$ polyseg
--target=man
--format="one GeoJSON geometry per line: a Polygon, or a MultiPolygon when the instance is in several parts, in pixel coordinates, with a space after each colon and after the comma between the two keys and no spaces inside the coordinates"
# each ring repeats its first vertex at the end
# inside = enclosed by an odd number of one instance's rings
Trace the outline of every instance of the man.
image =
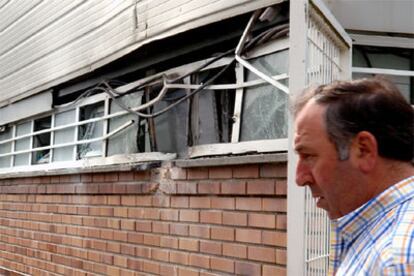
{"type": "Polygon", "coordinates": [[[307,90],[296,101],[294,107],[296,131],[294,145],[299,158],[297,166],[297,185],[309,187],[318,207],[325,209],[332,222],[332,231],[330,265],[330,274],[339,275],[414,275],[414,110],[393,84],[384,79],[375,78],[344,82],[338,82],[307,90]]]}

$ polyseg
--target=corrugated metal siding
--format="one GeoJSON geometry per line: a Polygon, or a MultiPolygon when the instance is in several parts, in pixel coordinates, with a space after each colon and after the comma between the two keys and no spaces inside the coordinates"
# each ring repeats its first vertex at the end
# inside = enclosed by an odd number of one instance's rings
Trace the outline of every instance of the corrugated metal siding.
{"type": "Polygon", "coordinates": [[[0,6],[0,107],[91,71],[120,57],[136,49],[145,43],[240,14],[281,1],[275,0],[208,0],[109,0],[92,0],[88,1],[74,0],[36,0],[28,1],[20,0],[8,1],[2,0],[0,6]]]}

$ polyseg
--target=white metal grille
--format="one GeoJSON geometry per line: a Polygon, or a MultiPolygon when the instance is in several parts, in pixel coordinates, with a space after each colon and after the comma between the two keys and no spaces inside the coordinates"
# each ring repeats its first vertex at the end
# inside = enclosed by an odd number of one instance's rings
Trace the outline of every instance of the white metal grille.
{"type": "MultiPolygon", "coordinates": [[[[307,51],[307,80],[308,84],[323,84],[338,80],[344,75],[341,62],[341,52],[346,50],[344,42],[339,38],[337,34],[320,13],[311,5],[309,12],[309,17],[307,35],[308,44],[307,51]]],[[[307,187],[305,195],[305,275],[327,275],[329,263],[329,244],[330,232],[329,221],[325,212],[317,207],[309,189],[307,187]]]]}

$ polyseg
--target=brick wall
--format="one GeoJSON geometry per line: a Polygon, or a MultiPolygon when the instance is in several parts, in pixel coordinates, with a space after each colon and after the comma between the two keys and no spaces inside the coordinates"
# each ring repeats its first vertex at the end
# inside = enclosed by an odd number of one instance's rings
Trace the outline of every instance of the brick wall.
{"type": "Polygon", "coordinates": [[[184,169],[165,164],[161,168],[137,172],[118,172],[4,179],[0,180],[0,267],[33,275],[176,275],[286,275],[286,163],[184,169]]]}

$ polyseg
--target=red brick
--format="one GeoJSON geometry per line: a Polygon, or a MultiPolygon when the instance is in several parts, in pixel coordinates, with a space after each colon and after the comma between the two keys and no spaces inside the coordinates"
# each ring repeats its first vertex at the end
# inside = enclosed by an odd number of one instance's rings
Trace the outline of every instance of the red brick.
{"type": "Polygon", "coordinates": [[[190,265],[193,266],[208,269],[210,268],[210,259],[208,256],[197,254],[190,254],[189,261],[190,265]]]}
{"type": "Polygon", "coordinates": [[[179,219],[179,211],[177,210],[160,210],[160,216],[161,220],[172,221],[178,221],[179,219]]]}
{"type": "Polygon", "coordinates": [[[273,248],[254,246],[249,246],[248,249],[248,259],[253,260],[267,262],[275,263],[276,261],[276,250],[273,248]]]}
{"type": "Polygon", "coordinates": [[[121,229],[126,230],[135,230],[135,221],[127,220],[121,220],[121,229]]]}
{"type": "Polygon", "coordinates": [[[189,210],[181,210],[180,213],[180,221],[191,222],[199,222],[200,217],[200,213],[199,211],[189,210]]]}
{"type": "Polygon", "coordinates": [[[175,223],[170,225],[170,234],[174,235],[187,236],[188,236],[189,232],[189,226],[184,224],[179,224],[175,223]]]}
{"type": "Polygon", "coordinates": [[[164,196],[153,196],[152,199],[152,206],[157,207],[170,207],[170,197],[164,196]]]}
{"type": "Polygon", "coordinates": [[[287,210],[287,200],[284,198],[263,198],[263,211],[282,212],[286,212],[287,210]]]}
{"type": "Polygon", "coordinates": [[[187,171],[184,169],[176,167],[172,167],[174,168],[170,168],[170,175],[171,179],[176,180],[183,180],[187,179],[187,171]]]}
{"type": "Polygon", "coordinates": [[[105,177],[104,173],[96,173],[92,175],[92,178],[93,182],[104,182],[104,175],[105,177]]]}
{"type": "Polygon", "coordinates": [[[176,197],[172,197],[171,200],[171,207],[178,208],[188,208],[189,206],[189,197],[185,196],[178,196],[176,197]]]}
{"type": "Polygon", "coordinates": [[[268,228],[275,228],[276,226],[276,217],[275,215],[267,214],[260,214],[250,213],[248,216],[248,222],[249,226],[255,227],[268,228]]]}
{"type": "Polygon", "coordinates": [[[247,258],[247,246],[238,244],[228,243],[223,243],[223,255],[231,257],[242,258],[247,258]]]}
{"type": "Polygon", "coordinates": [[[165,276],[176,276],[178,273],[178,268],[176,266],[165,264],[161,264],[160,267],[160,275],[165,276]]]}
{"type": "Polygon", "coordinates": [[[130,270],[131,269],[138,271],[142,271],[143,265],[143,261],[141,260],[132,259],[128,259],[127,262],[127,266],[130,270]]]}
{"type": "Polygon", "coordinates": [[[260,166],[260,176],[266,178],[286,177],[287,177],[287,170],[286,163],[276,163],[274,164],[264,164],[260,166]]]}
{"type": "Polygon", "coordinates": [[[234,210],[235,208],[235,198],[229,197],[213,197],[211,200],[211,207],[215,209],[223,209],[234,210]]]}
{"type": "Polygon", "coordinates": [[[178,276],[199,276],[199,271],[187,268],[179,267],[178,270],[178,276]]]}
{"type": "Polygon", "coordinates": [[[276,219],[277,221],[276,220],[276,225],[277,229],[286,230],[287,230],[287,217],[286,215],[282,215],[278,214],[276,219]]]}
{"type": "Polygon", "coordinates": [[[199,182],[198,185],[198,193],[201,194],[219,194],[220,192],[220,182],[213,182],[207,181],[209,182],[199,182]]]}
{"type": "Polygon", "coordinates": [[[152,231],[155,233],[159,233],[168,234],[169,232],[169,228],[170,224],[166,222],[159,222],[153,221],[152,224],[152,231]]]}
{"type": "Polygon", "coordinates": [[[136,205],[136,203],[135,196],[122,196],[121,199],[121,204],[124,205],[128,206],[132,206],[136,205]]]}
{"type": "Polygon", "coordinates": [[[138,181],[142,181],[149,180],[151,177],[151,172],[147,170],[145,171],[135,171],[134,174],[134,180],[138,181]]]}
{"type": "Polygon", "coordinates": [[[234,241],[235,236],[235,232],[233,228],[221,227],[211,227],[211,239],[219,240],[234,241]]]}
{"type": "Polygon", "coordinates": [[[222,224],[222,211],[201,211],[200,214],[200,221],[201,223],[218,224],[222,224]]]}
{"type": "Polygon", "coordinates": [[[226,182],[222,182],[221,185],[221,192],[222,194],[226,194],[237,195],[237,194],[242,195],[246,194],[246,182],[244,181],[237,181],[231,180],[233,181],[226,182]]]}
{"type": "Polygon", "coordinates": [[[230,225],[243,226],[247,226],[247,215],[246,213],[236,212],[223,212],[223,224],[230,225]]]}
{"type": "Polygon", "coordinates": [[[151,221],[136,221],[135,226],[135,230],[139,232],[151,232],[152,230],[152,225],[151,221]]]}
{"type": "Polygon", "coordinates": [[[260,230],[244,229],[236,229],[236,241],[250,243],[256,243],[260,244],[261,242],[262,234],[260,230]]]}
{"type": "Polygon", "coordinates": [[[159,274],[160,267],[158,263],[146,261],[144,261],[143,264],[143,271],[154,274],[159,274]]]}
{"type": "Polygon", "coordinates": [[[234,166],[233,169],[233,178],[258,178],[259,176],[259,169],[258,165],[243,165],[239,166],[234,166]]]}
{"type": "Polygon", "coordinates": [[[169,248],[178,249],[178,238],[170,237],[166,236],[162,236],[160,239],[160,245],[161,247],[165,247],[169,248]]]}
{"type": "Polygon", "coordinates": [[[211,269],[221,271],[230,273],[234,273],[234,269],[235,265],[234,261],[227,259],[212,257],[211,256],[210,263],[211,269]]]}
{"type": "Polygon", "coordinates": [[[211,238],[210,237],[210,228],[209,226],[199,225],[190,225],[189,228],[189,235],[195,237],[207,239],[211,238]]]}
{"type": "Polygon", "coordinates": [[[107,182],[117,182],[119,180],[118,175],[118,173],[116,172],[109,172],[111,173],[106,173],[104,176],[104,181],[107,182]]]}
{"type": "Polygon", "coordinates": [[[263,272],[262,276],[275,276],[275,275],[279,276],[283,276],[287,275],[287,272],[285,267],[275,266],[267,265],[263,265],[263,272]]]}
{"type": "MultiPolygon", "coordinates": [[[[244,262],[236,262],[235,267],[235,271],[237,275],[261,275],[261,267],[259,264],[244,262]]],[[[279,276],[277,275],[272,275],[275,276],[279,276]]]]}
{"type": "Polygon", "coordinates": [[[276,263],[283,265],[286,265],[287,263],[287,254],[286,250],[281,249],[277,249],[276,252],[276,263]]]}
{"type": "Polygon", "coordinates": [[[183,250],[192,251],[198,251],[199,249],[199,241],[195,239],[191,239],[181,238],[179,240],[179,249],[183,250]]]}
{"type": "Polygon", "coordinates": [[[190,208],[210,208],[211,206],[211,199],[208,197],[190,197],[190,208]]]}
{"type": "Polygon", "coordinates": [[[275,246],[286,247],[287,243],[287,237],[286,232],[272,231],[263,231],[262,234],[262,240],[263,244],[265,244],[275,246]]]}
{"type": "Polygon", "coordinates": [[[188,265],[189,263],[189,253],[184,252],[172,251],[171,250],[169,261],[172,263],[176,263],[184,265],[188,265]]]}
{"type": "Polygon", "coordinates": [[[187,179],[208,179],[208,169],[206,168],[192,168],[187,170],[187,179]]]}
{"type": "Polygon", "coordinates": [[[154,248],[152,248],[151,251],[151,258],[159,261],[168,262],[169,260],[169,250],[160,249],[154,248]]]}
{"type": "Polygon", "coordinates": [[[275,191],[276,181],[271,179],[257,179],[253,180],[249,180],[247,184],[247,194],[254,195],[271,195],[275,194],[275,191]]]}
{"type": "Polygon", "coordinates": [[[120,172],[118,173],[119,181],[133,181],[134,177],[134,173],[132,172],[120,172]]]}
{"type": "Polygon", "coordinates": [[[160,236],[158,235],[144,234],[144,241],[143,243],[147,245],[158,246],[160,246],[160,236]]]}
{"type": "Polygon", "coordinates": [[[212,254],[219,255],[223,254],[222,253],[222,243],[218,242],[208,241],[202,241],[201,239],[200,244],[200,252],[212,254]]]}
{"type": "Polygon", "coordinates": [[[287,181],[285,180],[277,180],[276,183],[276,194],[279,195],[287,195],[287,181]]]}
{"type": "Polygon", "coordinates": [[[143,234],[131,232],[129,233],[128,234],[128,242],[136,243],[140,244],[143,243],[144,238],[143,234]]]}
{"type": "Polygon", "coordinates": [[[209,168],[209,178],[212,179],[227,179],[232,178],[232,168],[230,167],[213,167],[209,168]]]}
{"type": "Polygon", "coordinates": [[[195,182],[184,182],[180,181],[182,182],[176,182],[177,192],[179,194],[197,194],[197,183],[195,182]]]}
{"type": "Polygon", "coordinates": [[[261,198],[257,198],[241,197],[237,197],[236,200],[236,209],[240,210],[244,210],[259,211],[262,209],[262,203],[261,198]]]}

